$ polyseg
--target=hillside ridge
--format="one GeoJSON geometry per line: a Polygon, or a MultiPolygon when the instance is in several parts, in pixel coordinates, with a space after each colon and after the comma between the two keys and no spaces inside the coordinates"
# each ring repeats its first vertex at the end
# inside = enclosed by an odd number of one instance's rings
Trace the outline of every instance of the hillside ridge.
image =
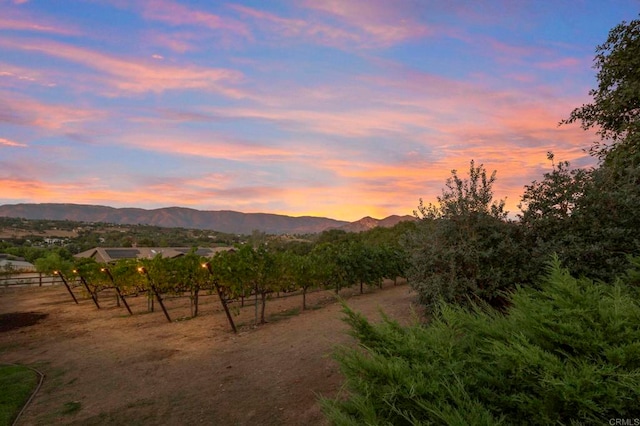
{"type": "Polygon", "coordinates": [[[0,205],[0,216],[22,218],[33,220],[67,220],[83,222],[97,222],[132,225],[141,224],[173,228],[187,228],[213,230],[226,233],[249,234],[256,230],[270,234],[296,234],[317,233],[330,229],[342,229],[349,232],[360,232],[378,226],[393,226],[400,221],[413,218],[409,216],[400,216],[394,215],[381,220],[366,217],[354,222],[343,221],[324,217],[306,216],[293,216],[265,213],[244,213],[230,210],[206,211],[182,207],[169,207],[154,209],[146,209],[129,207],[119,208],[97,205],[58,203],[21,203],[0,205]]]}

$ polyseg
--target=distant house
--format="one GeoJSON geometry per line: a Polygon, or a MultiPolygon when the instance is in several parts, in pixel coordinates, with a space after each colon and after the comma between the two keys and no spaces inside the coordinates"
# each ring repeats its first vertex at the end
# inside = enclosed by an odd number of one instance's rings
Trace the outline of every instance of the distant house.
{"type": "Polygon", "coordinates": [[[54,245],[61,246],[65,244],[67,240],[59,238],[44,238],[43,240],[45,244],[49,245],[50,246],[54,245]]]}
{"type": "Polygon", "coordinates": [[[0,254],[0,271],[8,271],[31,272],[35,272],[36,270],[35,266],[31,263],[27,262],[22,259],[17,259],[4,254],[0,254]]]}
{"type": "MultiPolygon", "coordinates": [[[[189,247],[97,247],[77,254],[73,257],[80,258],[92,258],[101,263],[108,263],[116,261],[120,259],[151,259],[159,255],[165,258],[174,258],[186,255],[193,249],[189,247]]],[[[213,257],[217,252],[233,250],[233,247],[217,247],[213,248],[197,248],[196,254],[205,257],[213,257]]]]}

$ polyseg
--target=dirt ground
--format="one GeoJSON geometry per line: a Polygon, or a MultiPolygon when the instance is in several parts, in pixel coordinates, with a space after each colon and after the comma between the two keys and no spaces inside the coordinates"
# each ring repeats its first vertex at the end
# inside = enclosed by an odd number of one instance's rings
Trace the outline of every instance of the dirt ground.
{"type": "MultiPolygon", "coordinates": [[[[157,305],[155,312],[148,313],[146,297],[128,298],[134,315],[130,317],[124,307],[117,307],[114,296],[102,293],[99,300],[102,307],[99,311],[89,298],[81,298],[77,306],[63,287],[0,289],[0,314],[21,314],[17,316],[0,316],[5,326],[0,332],[0,363],[19,363],[34,367],[46,375],[41,389],[20,420],[21,425],[77,424],[88,425],[321,425],[326,424],[318,403],[319,395],[331,397],[339,391],[342,381],[337,364],[330,356],[335,345],[354,344],[342,319],[341,308],[331,292],[323,291],[308,295],[309,310],[297,313],[301,303],[301,295],[269,300],[266,306],[269,323],[253,327],[254,306],[245,306],[234,318],[239,327],[239,334],[231,333],[217,296],[201,296],[199,317],[191,319],[188,298],[166,300],[173,322],[167,321],[157,305]],[[15,328],[21,317],[28,319],[32,325],[15,328]]],[[[406,284],[395,286],[388,281],[382,289],[370,289],[363,295],[342,293],[351,307],[374,320],[379,320],[378,308],[402,323],[412,322],[415,297],[406,284]]]]}

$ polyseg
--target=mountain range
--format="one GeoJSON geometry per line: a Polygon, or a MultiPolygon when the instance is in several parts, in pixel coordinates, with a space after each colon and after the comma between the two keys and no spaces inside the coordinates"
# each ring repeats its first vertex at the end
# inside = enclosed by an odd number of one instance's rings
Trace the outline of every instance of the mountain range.
{"type": "Polygon", "coordinates": [[[361,232],[378,226],[389,227],[406,220],[414,220],[413,216],[400,216],[394,215],[380,220],[369,217],[363,218],[355,222],[350,222],[321,217],[305,216],[296,217],[263,213],[244,213],[233,211],[204,211],[179,207],[171,207],[148,210],[139,208],[116,208],[105,206],[72,204],[44,203],[42,204],[14,204],[0,205],[0,217],[12,217],[36,220],[67,220],[85,222],[99,222],[130,225],[141,224],[165,227],[173,227],[214,230],[220,232],[240,234],[249,234],[256,230],[271,234],[296,234],[317,233],[330,229],[342,229],[349,232],[361,232]]]}

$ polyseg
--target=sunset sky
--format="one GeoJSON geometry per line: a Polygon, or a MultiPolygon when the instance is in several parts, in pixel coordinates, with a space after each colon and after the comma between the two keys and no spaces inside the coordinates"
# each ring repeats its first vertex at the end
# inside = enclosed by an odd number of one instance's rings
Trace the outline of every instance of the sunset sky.
{"type": "Polygon", "coordinates": [[[581,168],[595,163],[584,152],[597,137],[574,126],[557,126],[575,108],[591,100],[587,92],[595,86],[594,51],[615,24],[638,18],[639,0],[530,1],[330,0],[251,1],[99,0],[0,0],[0,204],[57,202],[147,208],[178,206],[200,209],[322,216],[345,220],[412,213],[420,199],[435,201],[452,169],[465,173],[472,159],[497,173],[496,197],[507,197],[507,208],[515,214],[524,186],[550,169],[546,151],[581,168]]]}

